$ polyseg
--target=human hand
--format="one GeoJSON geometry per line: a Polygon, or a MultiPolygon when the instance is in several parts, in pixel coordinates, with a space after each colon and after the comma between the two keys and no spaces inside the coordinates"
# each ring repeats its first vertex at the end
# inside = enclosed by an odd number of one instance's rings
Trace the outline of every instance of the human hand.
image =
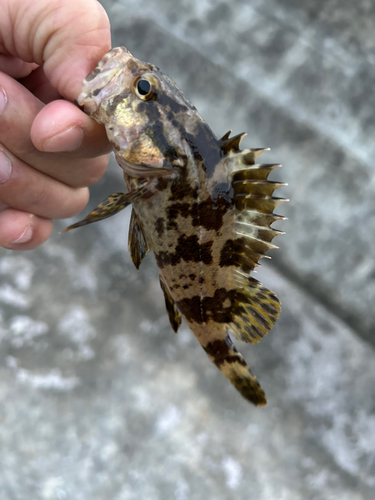
{"type": "Polygon", "coordinates": [[[102,6],[95,0],[0,0],[0,246],[10,249],[25,250],[37,247],[49,237],[53,226],[52,219],[70,217],[81,211],[88,202],[88,186],[94,183],[104,174],[108,161],[109,144],[103,127],[89,118],[72,103],[80,92],[83,79],[110,48],[110,28],[108,18],[102,6]]]}

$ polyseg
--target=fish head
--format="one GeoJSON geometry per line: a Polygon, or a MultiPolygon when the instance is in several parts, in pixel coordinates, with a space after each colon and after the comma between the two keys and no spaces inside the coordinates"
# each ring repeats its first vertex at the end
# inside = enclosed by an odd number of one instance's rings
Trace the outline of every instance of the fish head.
{"type": "Polygon", "coordinates": [[[188,137],[194,137],[200,125],[205,124],[196,109],[185,97],[174,82],[157,67],[134,58],[130,52],[123,47],[117,47],[105,55],[94,70],[84,79],[82,91],[77,100],[82,109],[92,118],[105,125],[108,137],[114,149],[118,163],[128,175],[138,177],[161,174],[165,175],[167,170],[177,170],[186,166],[186,159],[191,149],[188,137]]]}

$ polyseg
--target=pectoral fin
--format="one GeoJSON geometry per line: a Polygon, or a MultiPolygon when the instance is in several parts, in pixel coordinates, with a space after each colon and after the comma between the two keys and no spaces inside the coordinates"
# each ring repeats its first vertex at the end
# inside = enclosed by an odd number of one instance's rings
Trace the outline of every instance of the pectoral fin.
{"type": "Polygon", "coordinates": [[[149,189],[149,185],[148,183],[138,189],[127,193],[116,193],[111,195],[101,203],[81,221],[71,225],[63,230],[62,233],[66,232],[72,229],[84,226],[107,218],[119,212],[138,199],[142,197],[149,189]]]}

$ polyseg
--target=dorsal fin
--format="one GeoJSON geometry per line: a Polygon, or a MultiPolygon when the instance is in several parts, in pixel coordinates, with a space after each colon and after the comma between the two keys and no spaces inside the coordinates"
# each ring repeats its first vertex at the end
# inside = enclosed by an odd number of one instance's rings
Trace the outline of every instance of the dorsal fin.
{"type": "Polygon", "coordinates": [[[181,315],[174,300],[171,295],[170,291],[164,282],[161,276],[159,276],[160,280],[160,286],[163,291],[165,299],[166,307],[171,326],[173,330],[177,333],[178,329],[181,324],[181,315]]]}
{"type": "Polygon", "coordinates": [[[272,223],[284,218],[273,213],[275,207],[285,199],[273,197],[274,190],[286,184],[268,181],[269,173],[281,165],[275,164],[254,164],[255,159],[266,149],[259,149],[234,152],[224,159],[233,191],[233,204],[236,209],[233,219],[233,236],[225,241],[221,249],[219,267],[231,267],[235,283],[233,293],[237,296],[232,317],[228,325],[229,330],[239,339],[251,343],[258,342],[273,326],[279,314],[280,304],[275,294],[264,287],[256,280],[249,276],[265,253],[270,249],[277,248],[272,242],[273,238],[282,232],[271,227],[272,223]]]}
{"type": "Polygon", "coordinates": [[[270,148],[255,148],[253,149],[246,149],[241,151],[237,153],[237,155],[241,155],[241,158],[238,158],[238,162],[239,168],[244,168],[245,165],[254,165],[256,160],[262,153],[270,150],[270,148]]]}
{"type": "Polygon", "coordinates": [[[220,141],[224,141],[228,139],[232,131],[233,130],[230,130],[222,136],[220,140],[220,141]]]}
{"type": "Polygon", "coordinates": [[[228,132],[224,137],[226,138],[221,140],[222,141],[220,147],[225,156],[231,152],[236,152],[240,151],[240,150],[239,146],[241,141],[247,134],[245,133],[241,133],[231,138],[229,138],[228,132]]]}
{"type": "Polygon", "coordinates": [[[282,166],[278,164],[255,164],[251,166],[243,168],[236,168],[231,172],[233,192],[233,201],[238,211],[246,210],[255,211],[262,214],[272,214],[275,207],[288,199],[274,197],[273,192],[279,187],[286,186],[286,184],[267,180],[269,173],[276,168],[282,166]]]}
{"type": "Polygon", "coordinates": [[[149,247],[148,246],[145,238],[144,233],[133,208],[132,207],[131,218],[129,228],[128,245],[129,251],[133,262],[135,266],[138,270],[142,261],[149,251],[149,247]]]}

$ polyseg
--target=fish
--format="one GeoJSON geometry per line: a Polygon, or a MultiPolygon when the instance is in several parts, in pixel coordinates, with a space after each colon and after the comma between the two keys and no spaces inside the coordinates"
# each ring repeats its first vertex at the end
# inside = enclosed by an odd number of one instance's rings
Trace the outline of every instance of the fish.
{"type": "Polygon", "coordinates": [[[138,270],[148,252],[153,252],[159,271],[160,283],[172,329],[177,333],[183,318],[211,360],[228,379],[244,398],[258,406],[266,405],[266,396],[259,382],[234,344],[233,338],[250,343],[258,343],[275,324],[280,312],[280,302],[275,293],[266,288],[250,274],[267,251],[276,247],[271,240],[282,232],[270,226],[285,217],[274,214],[274,208],[287,199],[273,197],[275,189],[286,184],[268,180],[268,175],[280,164],[260,164],[255,161],[268,148],[240,149],[240,142],[246,134],[242,133],[231,137],[231,130],[218,139],[175,83],[155,65],[138,60],[124,47],[116,47],[107,53],[85,79],[77,103],[91,118],[104,125],[118,164],[123,170],[127,192],[114,193],[101,203],[83,220],[68,227],[66,231],[108,218],[132,204],[128,244],[133,263],[138,270]]]}

